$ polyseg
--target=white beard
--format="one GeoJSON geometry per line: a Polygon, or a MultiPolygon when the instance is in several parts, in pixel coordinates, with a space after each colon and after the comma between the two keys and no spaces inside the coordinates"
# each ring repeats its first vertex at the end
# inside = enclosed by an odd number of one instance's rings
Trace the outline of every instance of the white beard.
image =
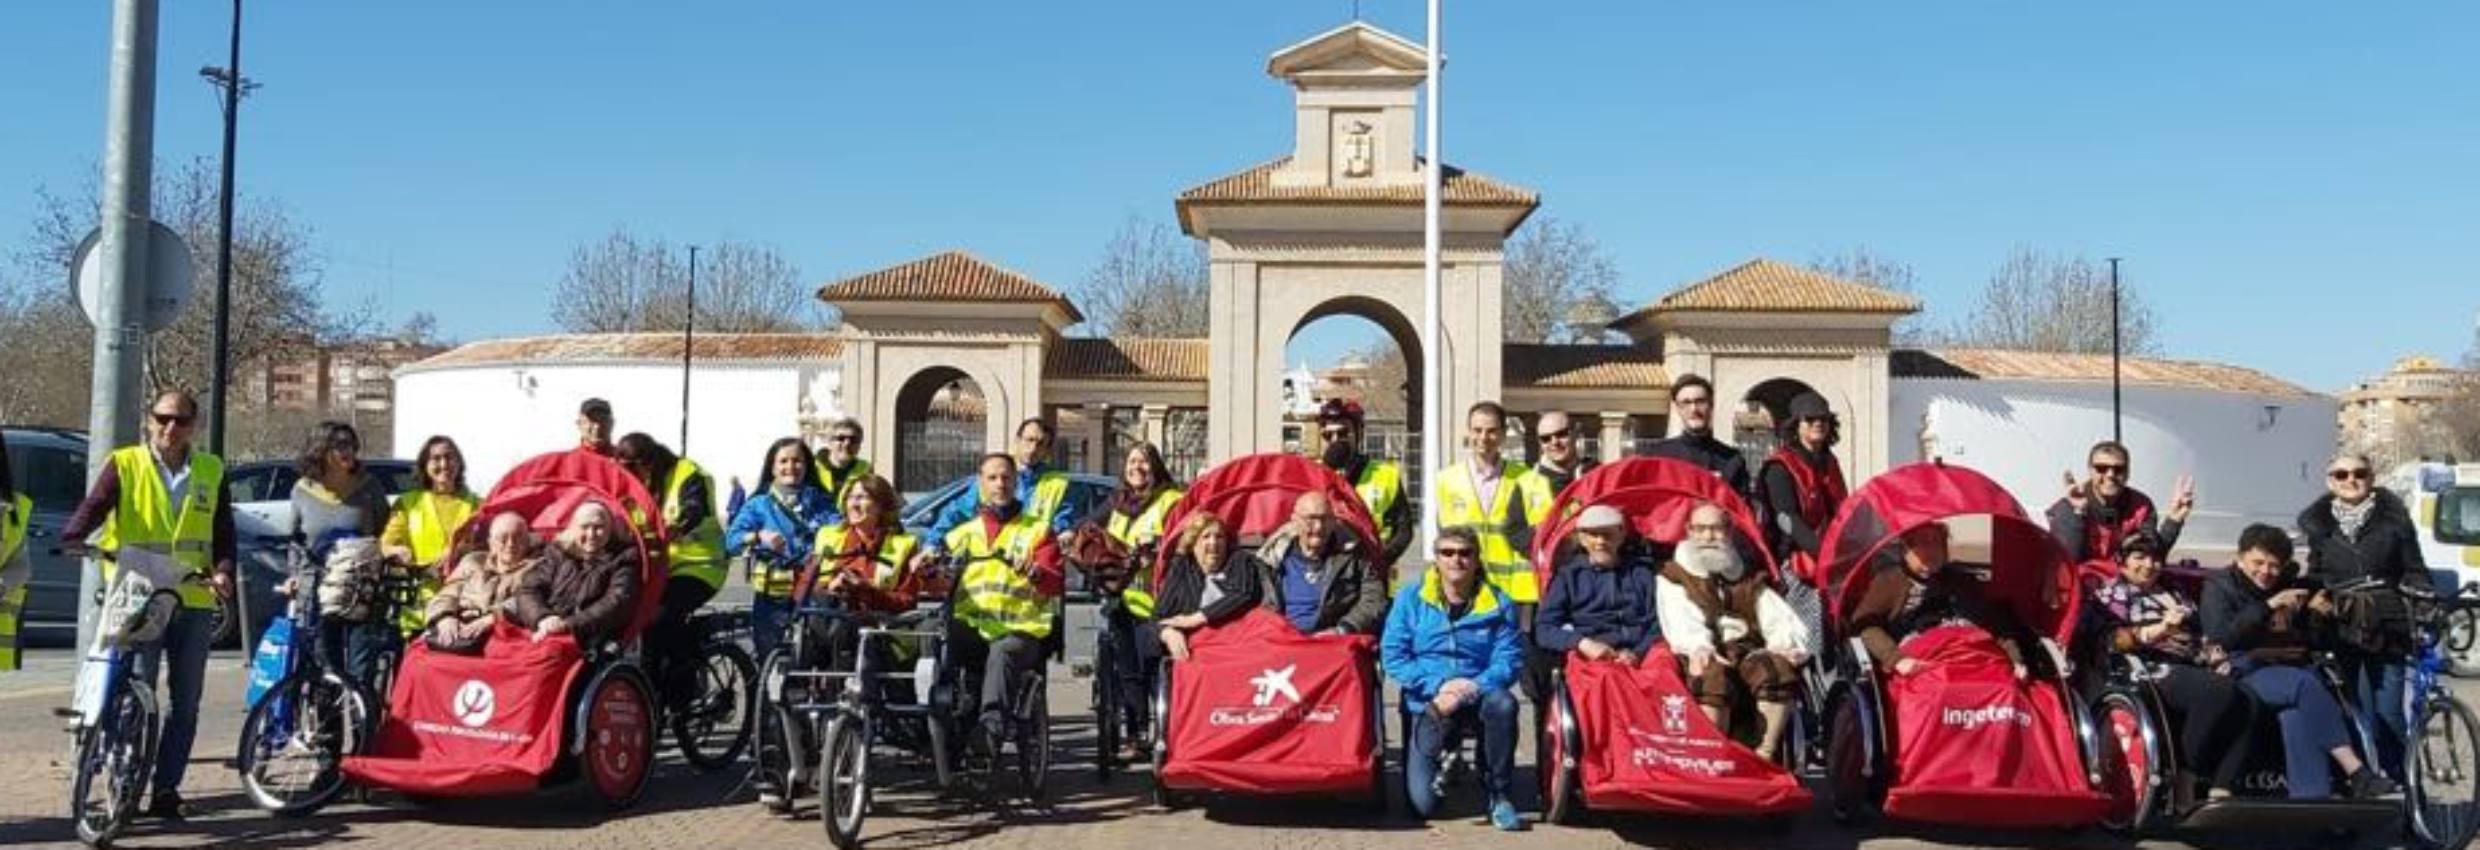
{"type": "Polygon", "coordinates": [[[1683,541],[1676,549],[1675,560],[1690,573],[1701,578],[1716,579],[1726,582],[1737,581],[1744,572],[1745,565],[1736,549],[1726,543],[1706,543],[1698,541],[1683,541]]]}

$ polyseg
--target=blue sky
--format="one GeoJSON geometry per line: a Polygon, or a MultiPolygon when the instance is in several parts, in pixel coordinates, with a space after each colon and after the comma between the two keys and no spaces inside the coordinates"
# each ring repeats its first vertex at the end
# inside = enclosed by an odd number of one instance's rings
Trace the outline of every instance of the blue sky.
{"type": "MultiPolygon", "coordinates": [[[[2408,352],[2458,355],[2470,342],[2480,299],[2480,6],[2462,3],[1534,3],[1449,0],[1448,160],[1543,192],[1546,214],[1584,225],[1617,261],[1630,305],[1760,254],[1795,261],[1860,245],[1916,266],[1934,315],[1961,313],[1989,271],[2015,246],[2127,258],[2127,277],[2164,315],[2170,355],[2245,363],[2330,392],[2408,352]]],[[[1262,73],[1270,51],[1348,19],[1351,0],[1257,2],[633,3],[547,2],[258,3],[250,5],[244,69],[266,87],[245,106],[243,192],[275,199],[313,230],[333,298],[372,301],[391,317],[426,308],[462,339],[548,330],[547,295],[572,248],[619,225],[685,243],[737,238],[773,244],[820,282],[958,245],[1066,288],[1080,278],[1114,228],[1132,214],[1168,221],[1176,191],[1283,153],[1289,145],[1288,89],[1262,73]]],[[[12,3],[0,20],[0,108],[0,250],[20,244],[40,186],[73,191],[90,178],[102,140],[108,2],[12,3]]],[[[157,154],[169,162],[215,152],[215,99],[194,69],[222,62],[225,3],[179,0],[164,4],[157,154]]],[[[1365,18],[1419,41],[1423,22],[1417,0],[1363,0],[1365,18]]]]}

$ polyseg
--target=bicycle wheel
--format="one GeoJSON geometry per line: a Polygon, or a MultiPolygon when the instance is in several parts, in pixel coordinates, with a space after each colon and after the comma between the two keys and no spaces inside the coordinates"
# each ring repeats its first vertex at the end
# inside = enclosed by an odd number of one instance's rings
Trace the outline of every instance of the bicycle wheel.
{"type": "Polygon", "coordinates": [[[766,808],[777,814],[786,814],[793,808],[792,801],[798,792],[792,780],[792,773],[796,764],[790,729],[794,719],[784,706],[787,702],[784,692],[788,657],[780,648],[769,652],[760,667],[761,704],[757,706],[756,729],[752,754],[755,765],[755,780],[766,808]],[[767,802],[766,794],[771,791],[775,796],[771,802],[767,802]]]}
{"type": "Polygon", "coordinates": [[[250,710],[243,726],[238,764],[246,794],[255,805],[282,818],[311,814],[334,800],[347,785],[340,763],[347,756],[360,753],[372,729],[372,709],[363,691],[333,673],[307,668],[283,679],[250,710]]]}
{"type": "Polygon", "coordinates": [[[1043,677],[1036,675],[1031,678],[1020,709],[1015,746],[1017,757],[1017,766],[1027,799],[1039,801],[1046,792],[1047,774],[1051,759],[1051,725],[1047,708],[1046,683],[1043,677]]]}
{"type": "Polygon", "coordinates": [[[821,770],[820,787],[821,819],[832,842],[842,850],[853,850],[860,845],[860,833],[870,805],[868,734],[861,716],[840,712],[828,725],[825,734],[825,761],[821,770]]]}
{"type": "Polygon", "coordinates": [[[752,739],[756,676],[755,664],[743,649],[731,642],[715,641],[705,645],[697,667],[681,680],[691,682],[692,693],[679,696],[670,724],[675,741],[688,763],[702,771],[715,771],[734,763],[752,739]]]}
{"type": "Polygon", "coordinates": [[[2480,677],[2480,609],[2463,607],[2454,609],[2448,616],[2442,646],[2448,665],[2449,674],[2458,677],[2480,677]]]}
{"type": "Polygon", "coordinates": [[[79,733],[77,759],[72,792],[72,816],[79,839],[90,846],[106,846],[133,818],[152,769],[158,729],[151,697],[142,683],[126,679],[115,687],[96,725],[79,733]]]}
{"type": "Polygon", "coordinates": [[[2480,827],[2480,723],[2466,705],[2449,695],[2429,698],[2422,705],[2408,756],[2406,800],[2414,833],[2424,847],[2457,850],[2469,844],[2480,827]]]}

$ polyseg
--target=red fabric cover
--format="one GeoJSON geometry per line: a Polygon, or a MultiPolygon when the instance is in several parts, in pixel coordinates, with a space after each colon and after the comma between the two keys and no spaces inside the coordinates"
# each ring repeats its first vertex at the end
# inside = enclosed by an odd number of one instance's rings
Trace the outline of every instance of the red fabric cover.
{"type": "Polygon", "coordinates": [[[1987,633],[1971,626],[1947,625],[1924,631],[1905,642],[1906,655],[1927,662],[1927,669],[1909,676],[1889,676],[1886,695],[1893,726],[1893,777],[1883,808],[1889,816],[1928,822],[1990,827],[2078,827],[2100,822],[2109,800],[2087,783],[2071,717],[2062,701],[2064,687],[2055,681],[2017,682],[2002,649],[1987,633]]]}
{"type": "Polygon", "coordinates": [[[1580,785],[1585,803],[1591,808],[1699,814],[1758,815],[1799,811],[1810,807],[1813,798],[1794,775],[1726,736],[1707,719],[1680,678],[1678,662],[1665,643],[1658,643],[1635,669],[1609,662],[1589,662],[1571,653],[1566,665],[1569,692],[1581,734],[1580,785]]]}
{"type": "Polygon", "coordinates": [[[1260,608],[1222,627],[1203,629],[1193,635],[1191,660],[1173,665],[1168,723],[1169,755],[1159,780],[1174,789],[1232,791],[1257,794],[1365,793],[1372,785],[1380,742],[1374,739],[1371,708],[1375,682],[1375,640],[1369,636],[1303,637],[1280,616],[1260,608]],[[1285,683],[1298,694],[1278,690],[1285,683]]]}
{"type": "MultiPolygon", "coordinates": [[[[1361,552],[1376,552],[1380,541],[1367,508],[1348,482],[1320,463],[1294,454],[1268,453],[1239,457],[1216,467],[1195,479],[1166,517],[1165,532],[1175,539],[1189,517],[1203,510],[1221,518],[1234,539],[1272,535],[1289,521],[1296,500],[1308,491],[1327,494],[1335,518],[1348,533],[1358,538],[1361,552]]],[[[1158,546],[1153,581],[1158,592],[1177,553],[1176,545],[1158,546]]]]}
{"type": "Polygon", "coordinates": [[[390,713],[371,746],[370,755],[345,759],[343,771],[360,783],[426,794],[476,796],[523,793],[535,789],[559,757],[569,691],[583,667],[577,642],[564,634],[537,642],[525,631],[503,623],[496,626],[480,657],[434,651],[424,642],[413,642],[390,700],[390,713]]]}
{"type": "Polygon", "coordinates": [[[1727,511],[1741,539],[1751,547],[1770,573],[1780,578],[1753,511],[1719,476],[1700,466],[1669,458],[1634,457],[1598,466],[1573,482],[1554,499],[1544,524],[1536,532],[1530,554],[1538,583],[1547,588],[1577,520],[1586,507],[1604,503],[1621,511],[1638,535],[1672,545],[1683,538],[1688,513],[1698,501],[1712,501],[1727,511]]]}
{"type": "Polygon", "coordinates": [[[2080,601],[2078,568],[2044,525],[2029,517],[2015,498],[1994,481],[1973,470],[1940,462],[1901,466],[1874,477],[1853,493],[1825,534],[1819,569],[1825,578],[1832,622],[1840,625],[1865,593],[1876,557],[1913,528],[1958,517],[1987,516],[1991,527],[1990,575],[1984,591],[1993,599],[2004,601],[2027,628],[2065,643],[2071,638],[2080,601]]]}

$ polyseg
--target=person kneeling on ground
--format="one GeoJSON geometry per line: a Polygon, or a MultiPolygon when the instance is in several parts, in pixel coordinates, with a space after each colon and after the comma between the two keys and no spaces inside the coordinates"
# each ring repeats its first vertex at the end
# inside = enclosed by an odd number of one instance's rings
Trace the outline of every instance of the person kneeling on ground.
{"type": "Polygon", "coordinates": [[[1911,636],[1943,624],[1958,623],[1975,626],[1993,637],[2009,660],[2018,682],[2030,678],[2029,660],[2040,656],[2035,647],[2047,649],[2050,662],[2063,671],[2062,654],[2050,643],[2033,635],[2004,603],[1987,599],[1982,582],[1949,562],[1950,529],[1942,522],[1929,522],[1905,532],[1898,545],[1891,545],[1872,569],[1870,583],[1851,615],[1851,625],[1879,669],[1898,675],[1910,675],[1920,671],[1926,663],[1905,653],[1903,645],[1911,636]]]}
{"type": "Polygon", "coordinates": [[[1451,725],[1478,722],[1483,753],[1481,781],[1488,798],[1491,822],[1502,831],[1518,831],[1524,827],[1508,796],[1512,785],[1517,729],[1517,700],[1511,689],[1521,668],[1523,649],[1514,605],[1500,589],[1483,581],[1478,537],[1466,528],[1449,528],[1438,533],[1435,566],[1399,594],[1381,634],[1380,653],[1383,670],[1399,684],[1406,709],[1414,711],[1406,761],[1409,803],[1417,815],[1427,819],[1438,805],[1435,778],[1451,725]]]}
{"type": "Polygon", "coordinates": [[[1730,710],[1735,697],[1742,692],[1755,700],[1763,726],[1757,753],[1770,760],[1777,755],[1799,677],[1798,668],[1812,653],[1812,636],[1788,603],[1746,559],[1732,541],[1729,515],[1714,503],[1700,503],[1691,511],[1685,535],[1672,560],[1660,572],[1656,592],[1659,614],[1674,653],[1681,659],[1688,686],[1707,717],[1724,730],[1730,729],[1730,710]]]}
{"type": "Polygon", "coordinates": [[[612,513],[600,502],[587,502],[575,508],[567,528],[523,580],[514,602],[512,624],[533,630],[536,640],[562,633],[573,634],[581,647],[591,648],[619,634],[636,614],[641,582],[635,568],[639,561],[635,548],[615,540],[611,533],[612,513]]]}
{"type": "Polygon", "coordinates": [[[1240,617],[1259,604],[1260,583],[1252,557],[1231,544],[1226,525],[1214,514],[1199,512],[1182,524],[1152,622],[1139,623],[1138,664],[1155,667],[1165,655],[1178,662],[1189,659],[1188,636],[1200,628],[1222,625],[1240,617]]]}
{"type": "Polygon", "coordinates": [[[2288,534],[2271,526],[2255,523],[2241,532],[2239,562],[2207,579],[2199,613],[2205,638],[2233,653],[2232,668],[2244,687],[2278,716],[2284,744],[2287,787],[2290,799],[2322,799],[2332,795],[2328,757],[2348,775],[2350,796],[2363,799],[2395,793],[2394,782],[2366,764],[2351,746],[2341,707],[2325,680],[2309,665],[2312,630],[2327,626],[2335,607],[2325,590],[2302,578],[2290,560],[2295,548],[2288,534]]]}
{"type": "Polygon", "coordinates": [[[479,654],[496,618],[511,609],[524,581],[536,567],[532,537],[523,517],[511,511],[494,516],[488,528],[488,550],[466,554],[438,595],[433,598],[425,611],[426,639],[434,649],[470,654],[479,654]]]}

